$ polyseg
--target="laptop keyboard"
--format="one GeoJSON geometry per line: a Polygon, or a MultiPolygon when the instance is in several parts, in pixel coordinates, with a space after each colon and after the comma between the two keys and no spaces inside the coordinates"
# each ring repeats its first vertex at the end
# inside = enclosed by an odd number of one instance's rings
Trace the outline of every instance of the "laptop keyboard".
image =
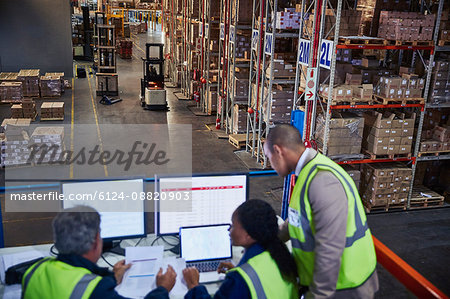
{"type": "Polygon", "coordinates": [[[188,263],[188,266],[191,267],[195,267],[197,268],[199,272],[207,272],[216,271],[221,261],[206,261],[204,262],[200,262],[188,263]]]}

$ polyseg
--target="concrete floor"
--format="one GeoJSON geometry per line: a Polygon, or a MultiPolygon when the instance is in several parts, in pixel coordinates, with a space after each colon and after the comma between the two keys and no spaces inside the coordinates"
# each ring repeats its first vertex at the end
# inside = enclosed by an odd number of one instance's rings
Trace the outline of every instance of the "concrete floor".
{"type": "MultiPolygon", "coordinates": [[[[204,126],[215,122],[215,116],[195,116],[186,106],[195,104],[191,101],[181,101],[173,94],[180,89],[166,88],[170,112],[146,111],[141,108],[139,100],[140,79],[142,75],[142,66],[140,58],[144,56],[145,43],[159,41],[162,36],[153,34],[134,36],[133,60],[124,60],[117,58],[119,75],[120,97],[123,101],[112,106],[106,106],[98,104],[99,97],[95,97],[95,77],[73,80],[74,89],[68,91],[57,101],[64,101],[66,118],[64,122],[57,122],[70,126],[72,116],[74,125],[89,124],[94,128],[115,124],[187,124],[192,126],[192,173],[244,172],[249,170],[234,153],[236,149],[224,139],[219,139],[204,126]]],[[[450,229],[450,209],[369,215],[368,218],[373,234],[406,261],[445,292],[450,293],[449,275],[450,229]]],[[[50,225],[53,213],[6,213],[2,212],[6,246],[50,242],[52,239],[50,225]]],[[[275,176],[270,177],[254,178],[250,179],[250,198],[260,198],[269,202],[279,214],[281,207],[280,189],[284,180],[275,176]]],[[[376,298],[414,298],[401,284],[379,265],[380,290],[377,294],[376,298]]],[[[100,177],[105,175],[105,168],[97,165],[89,170],[89,175],[100,177]]],[[[60,178],[71,178],[71,169],[62,167],[53,174],[60,178]]],[[[46,168],[42,166],[37,169],[27,169],[26,174],[35,177],[46,168]]],[[[1,119],[9,117],[9,107],[2,105],[0,109],[1,119]]],[[[72,177],[86,176],[85,171],[74,166],[72,177]]],[[[153,232],[153,216],[149,214],[148,232],[153,232]]],[[[74,132],[73,143],[84,142],[78,140],[77,132],[74,132]]],[[[78,66],[90,66],[82,62],[74,62],[78,66]]],[[[18,177],[24,175],[12,172],[8,175],[18,177]]],[[[37,106],[40,107],[41,100],[37,100],[37,106]]],[[[91,140],[94,144],[98,140],[91,140]]],[[[179,155],[183,158],[183,151],[179,155]]],[[[50,171],[56,171],[52,167],[50,171]]]]}

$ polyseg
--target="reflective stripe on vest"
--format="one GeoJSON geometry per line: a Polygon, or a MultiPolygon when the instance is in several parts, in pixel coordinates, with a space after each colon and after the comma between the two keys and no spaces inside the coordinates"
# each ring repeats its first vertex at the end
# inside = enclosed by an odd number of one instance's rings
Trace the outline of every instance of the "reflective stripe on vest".
{"type": "Polygon", "coordinates": [[[22,290],[21,298],[24,298],[24,295],[30,280],[33,274],[40,265],[45,262],[51,259],[49,258],[44,258],[36,263],[33,269],[25,276],[23,285],[22,290]]]}
{"type": "Polygon", "coordinates": [[[98,276],[94,274],[85,274],[77,284],[71,294],[70,299],[81,299],[85,292],[90,282],[96,278],[98,276]]]}
{"type": "Polygon", "coordinates": [[[247,263],[239,267],[248,275],[248,276],[251,280],[256,292],[257,298],[260,299],[266,299],[266,296],[263,287],[259,278],[258,275],[254,269],[250,264],[247,263]]]}
{"type": "MultiPolygon", "coordinates": [[[[355,199],[354,208],[354,213],[356,230],[352,237],[346,237],[346,242],[345,247],[349,247],[353,245],[354,242],[364,237],[368,228],[367,221],[363,224],[359,213],[356,200],[358,200],[351,185],[348,181],[340,172],[340,171],[328,165],[324,164],[317,164],[312,167],[305,180],[307,182],[312,174],[319,166],[324,167],[330,168],[337,172],[340,176],[347,184],[352,194],[355,199]]],[[[301,226],[306,241],[303,242],[295,238],[291,238],[292,247],[299,249],[306,252],[313,252],[315,247],[315,240],[313,236],[310,224],[306,212],[304,200],[300,200],[300,208],[301,218],[300,216],[301,226]]],[[[306,190],[306,182],[302,187],[300,195],[300,199],[304,198],[306,190]]]]}
{"type": "Polygon", "coordinates": [[[243,265],[230,269],[227,273],[235,271],[238,272],[248,287],[252,299],[273,299],[275,298],[298,299],[298,289],[295,282],[284,278],[279,269],[277,264],[268,251],[265,251],[251,258],[243,265]]]}

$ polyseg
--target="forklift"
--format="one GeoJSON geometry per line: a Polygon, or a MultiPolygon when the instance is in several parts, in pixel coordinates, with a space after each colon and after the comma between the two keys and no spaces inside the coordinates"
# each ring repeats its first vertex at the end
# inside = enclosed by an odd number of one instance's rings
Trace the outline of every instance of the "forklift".
{"type": "Polygon", "coordinates": [[[140,96],[141,106],[146,110],[168,110],[168,106],[166,98],[166,91],[164,88],[164,64],[163,49],[164,45],[159,43],[146,43],[146,58],[142,58],[143,62],[143,77],[141,80],[141,92],[140,96]],[[152,52],[157,52],[157,56],[152,56],[152,52]]]}

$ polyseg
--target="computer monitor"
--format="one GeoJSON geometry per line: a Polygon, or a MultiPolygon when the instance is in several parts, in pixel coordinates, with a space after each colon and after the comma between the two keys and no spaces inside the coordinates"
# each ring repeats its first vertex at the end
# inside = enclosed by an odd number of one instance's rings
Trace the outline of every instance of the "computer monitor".
{"type": "Polygon", "coordinates": [[[178,235],[180,227],[222,224],[231,224],[231,220],[232,214],[238,206],[247,200],[249,191],[248,184],[248,175],[244,173],[237,174],[219,174],[197,175],[186,177],[156,177],[155,184],[155,192],[160,195],[161,200],[155,201],[155,233],[160,236],[169,235],[178,235]],[[180,195],[182,197],[188,193],[189,195],[189,210],[170,209],[174,206],[174,201],[166,199],[180,195]]]}
{"type": "Polygon", "coordinates": [[[144,210],[144,200],[139,200],[139,196],[144,190],[144,182],[142,178],[139,179],[120,179],[102,180],[80,181],[65,181],[61,182],[61,191],[64,196],[63,205],[64,209],[73,207],[77,205],[87,205],[99,211],[101,219],[100,227],[101,231],[100,234],[106,246],[110,246],[110,242],[124,239],[145,237],[146,233],[145,229],[146,225],[144,210]],[[119,205],[123,205],[123,209],[119,209],[119,205]]]}

